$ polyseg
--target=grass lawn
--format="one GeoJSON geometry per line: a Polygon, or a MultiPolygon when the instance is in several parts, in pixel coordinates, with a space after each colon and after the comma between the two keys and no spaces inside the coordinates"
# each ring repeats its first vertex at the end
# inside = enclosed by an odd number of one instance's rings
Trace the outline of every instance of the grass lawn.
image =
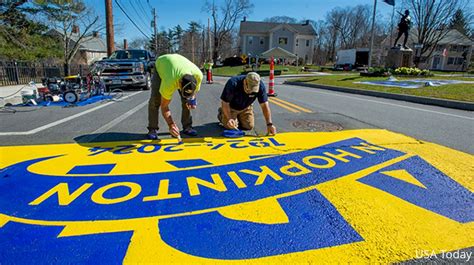
{"type": "MultiPolygon", "coordinates": [[[[387,80],[387,77],[362,77],[358,74],[351,75],[337,75],[317,76],[292,79],[291,81],[303,82],[349,88],[353,88],[391,93],[412,95],[416,96],[431,97],[435,98],[457,100],[461,101],[474,102],[474,83],[470,84],[464,84],[444,85],[436,87],[423,87],[415,89],[395,87],[388,87],[355,83],[353,82],[380,80],[387,80]]],[[[455,76],[453,77],[437,76],[426,78],[427,79],[458,80],[461,80],[474,82],[474,78],[466,78],[455,76]]],[[[396,77],[399,80],[422,79],[418,77],[396,77]]]]}
{"type": "MultiPolygon", "coordinates": [[[[230,66],[223,67],[217,67],[213,68],[213,74],[215,75],[226,76],[232,76],[239,75],[244,71],[244,67],[247,67],[243,65],[243,66],[228,67],[230,66]]],[[[282,71],[282,75],[297,74],[304,74],[309,72],[301,72],[302,66],[289,66],[275,65],[275,70],[280,70],[282,71]]],[[[267,64],[263,64],[265,65],[261,65],[261,67],[257,70],[269,70],[269,65],[267,64]]],[[[246,70],[251,70],[251,68],[246,68],[246,70]]]]}

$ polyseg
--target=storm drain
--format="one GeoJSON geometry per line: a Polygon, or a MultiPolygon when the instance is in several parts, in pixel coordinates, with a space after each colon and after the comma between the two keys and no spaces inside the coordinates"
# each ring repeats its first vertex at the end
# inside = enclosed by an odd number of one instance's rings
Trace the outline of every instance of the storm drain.
{"type": "Polygon", "coordinates": [[[298,120],[292,122],[292,126],[297,129],[306,131],[317,132],[326,132],[339,131],[343,129],[343,127],[339,124],[331,122],[326,121],[312,120],[298,120]]]}

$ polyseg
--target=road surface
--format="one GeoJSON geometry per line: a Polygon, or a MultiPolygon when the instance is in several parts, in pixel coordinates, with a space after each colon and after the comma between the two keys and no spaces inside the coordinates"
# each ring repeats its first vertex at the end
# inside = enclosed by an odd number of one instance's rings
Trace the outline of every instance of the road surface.
{"type": "MultiPolygon", "coordinates": [[[[220,138],[222,131],[216,119],[220,93],[227,78],[218,77],[213,85],[204,84],[198,97],[198,109],[193,112],[194,124],[200,135],[195,138],[184,138],[184,144],[179,145],[162,126],[159,141],[145,140],[149,91],[126,91],[119,98],[79,107],[15,107],[16,113],[5,108],[0,115],[0,169],[0,263],[30,263],[36,261],[68,263],[119,263],[156,262],[169,263],[284,262],[388,262],[439,260],[470,263],[474,241],[473,155],[474,114],[470,112],[302,87],[282,85],[283,78],[277,79],[277,97],[269,99],[274,122],[280,134],[274,137],[265,137],[265,124],[260,109],[256,104],[257,127],[241,139],[220,138]]],[[[177,94],[170,106],[175,120],[179,121],[180,113],[177,94]]]]}

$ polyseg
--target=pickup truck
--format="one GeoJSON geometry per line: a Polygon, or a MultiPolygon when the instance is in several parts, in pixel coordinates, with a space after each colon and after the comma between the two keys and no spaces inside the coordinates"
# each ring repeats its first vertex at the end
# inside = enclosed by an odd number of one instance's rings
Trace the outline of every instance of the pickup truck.
{"type": "Polygon", "coordinates": [[[110,57],[102,59],[102,60],[95,63],[101,64],[102,71],[101,74],[101,78],[104,82],[108,91],[113,88],[124,87],[138,87],[144,90],[149,90],[151,87],[151,72],[154,68],[155,58],[149,51],[145,50],[131,49],[125,50],[118,50],[112,53],[110,57]]]}

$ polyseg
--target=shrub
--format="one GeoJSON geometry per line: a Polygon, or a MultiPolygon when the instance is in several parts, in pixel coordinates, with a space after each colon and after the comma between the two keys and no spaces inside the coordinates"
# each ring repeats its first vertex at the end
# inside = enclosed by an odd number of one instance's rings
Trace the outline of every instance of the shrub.
{"type": "Polygon", "coordinates": [[[418,76],[432,76],[433,74],[428,70],[421,70],[415,67],[411,68],[407,67],[400,67],[394,70],[394,72],[395,75],[399,75],[418,76]]]}
{"type": "Polygon", "coordinates": [[[390,76],[390,72],[389,69],[385,68],[377,67],[370,67],[367,72],[361,72],[360,74],[361,76],[374,77],[385,77],[390,76]]]}

